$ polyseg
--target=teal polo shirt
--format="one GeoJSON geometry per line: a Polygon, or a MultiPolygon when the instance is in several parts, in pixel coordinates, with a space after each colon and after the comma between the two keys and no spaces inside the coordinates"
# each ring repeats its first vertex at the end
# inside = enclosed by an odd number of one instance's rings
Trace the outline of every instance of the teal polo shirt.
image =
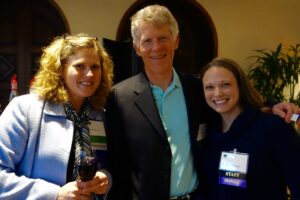
{"type": "Polygon", "coordinates": [[[179,77],[175,70],[173,70],[173,78],[172,82],[166,90],[165,93],[159,86],[151,85],[152,90],[160,116],[164,126],[172,152],[171,180],[170,197],[180,196],[193,191],[196,187],[198,183],[197,178],[196,170],[194,169],[193,160],[191,149],[188,119],[187,112],[186,104],[182,86],[179,77]]]}

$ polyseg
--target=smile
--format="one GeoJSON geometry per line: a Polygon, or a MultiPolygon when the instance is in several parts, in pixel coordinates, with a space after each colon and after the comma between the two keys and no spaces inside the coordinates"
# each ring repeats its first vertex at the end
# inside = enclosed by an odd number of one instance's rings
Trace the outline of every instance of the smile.
{"type": "Polygon", "coordinates": [[[219,104],[224,104],[227,100],[228,99],[225,99],[221,100],[213,100],[214,103],[218,105],[219,104]]]}
{"type": "Polygon", "coordinates": [[[93,84],[93,82],[89,81],[81,81],[80,84],[85,86],[89,86],[93,84]]]}
{"type": "Polygon", "coordinates": [[[164,55],[162,55],[150,56],[151,59],[161,59],[167,56],[166,55],[165,53],[164,55]]]}

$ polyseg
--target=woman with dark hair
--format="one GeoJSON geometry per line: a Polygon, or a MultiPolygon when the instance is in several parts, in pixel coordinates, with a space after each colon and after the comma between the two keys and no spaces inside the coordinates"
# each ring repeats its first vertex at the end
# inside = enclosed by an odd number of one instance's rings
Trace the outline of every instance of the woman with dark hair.
{"type": "Polygon", "coordinates": [[[207,103],[217,116],[214,120],[210,120],[206,127],[206,137],[200,147],[200,151],[201,175],[199,181],[204,192],[205,199],[221,200],[248,200],[246,199],[282,200],[287,199],[287,185],[291,191],[292,199],[300,199],[300,175],[299,171],[300,167],[300,143],[299,138],[294,128],[290,125],[286,123],[279,117],[272,114],[261,111],[263,104],[257,91],[253,89],[245,74],[238,64],[232,60],[225,58],[216,58],[206,66],[203,69],[200,76],[202,81],[205,98],[207,103]]]}

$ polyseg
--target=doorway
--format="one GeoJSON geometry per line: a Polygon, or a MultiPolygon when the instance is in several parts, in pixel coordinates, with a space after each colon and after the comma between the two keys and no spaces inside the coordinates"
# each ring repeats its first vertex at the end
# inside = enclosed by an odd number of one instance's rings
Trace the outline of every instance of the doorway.
{"type": "Polygon", "coordinates": [[[38,61],[41,54],[41,47],[48,45],[53,38],[64,33],[69,33],[69,27],[64,16],[59,8],[53,0],[11,0],[1,2],[0,23],[1,30],[0,33],[0,97],[1,111],[5,108],[8,103],[9,94],[11,90],[10,81],[13,76],[17,74],[18,88],[18,95],[28,93],[29,89],[30,81],[34,75],[38,68],[38,61]]]}

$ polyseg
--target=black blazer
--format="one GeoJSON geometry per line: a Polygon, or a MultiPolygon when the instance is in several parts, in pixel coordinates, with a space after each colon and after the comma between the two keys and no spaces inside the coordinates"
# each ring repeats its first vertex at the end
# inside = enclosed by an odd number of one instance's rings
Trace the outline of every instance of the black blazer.
{"type": "MultiPolygon", "coordinates": [[[[148,81],[146,76],[143,72],[115,85],[108,100],[107,109],[107,125],[108,155],[109,169],[112,175],[113,183],[112,189],[109,194],[109,200],[166,200],[170,198],[170,188],[171,160],[172,156],[166,133],[163,127],[155,101],[148,81]]],[[[192,150],[194,158],[196,158],[196,140],[199,124],[203,122],[204,113],[203,94],[199,79],[189,76],[184,76],[179,74],[180,79],[183,86],[189,120],[190,136],[192,150]]],[[[196,170],[198,164],[196,159],[194,159],[196,170]]]]}

